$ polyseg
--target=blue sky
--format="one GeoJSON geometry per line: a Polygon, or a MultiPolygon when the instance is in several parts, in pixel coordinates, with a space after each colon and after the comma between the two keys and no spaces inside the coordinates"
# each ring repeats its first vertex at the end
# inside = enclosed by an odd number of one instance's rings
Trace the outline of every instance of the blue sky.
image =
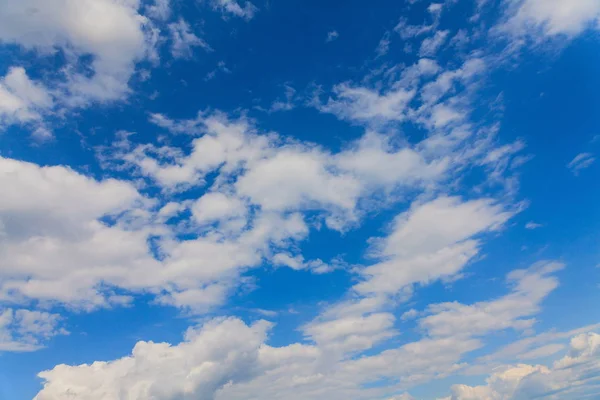
{"type": "Polygon", "coordinates": [[[288,399],[443,400],[592,399],[600,396],[600,234],[600,171],[596,159],[600,153],[600,4],[595,0],[509,0],[309,1],[251,0],[4,0],[0,5],[0,399],[73,400],[288,399]]]}

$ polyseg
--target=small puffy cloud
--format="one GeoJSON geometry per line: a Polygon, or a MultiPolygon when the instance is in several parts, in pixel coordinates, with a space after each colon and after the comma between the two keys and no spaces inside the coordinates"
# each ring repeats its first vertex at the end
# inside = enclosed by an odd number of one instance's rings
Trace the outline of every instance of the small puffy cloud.
{"type": "Polygon", "coordinates": [[[49,339],[57,335],[69,334],[65,329],[60,327],[61,318],[59,315],[38,311],[32,311],[25,309],[15,309],[8,308],[0,311],[0,353],[9,351],[18,352],[33,351],[43,347],[45,342],[49,339]]]}
{"type": "MultiPolygon", "coordinates": [[[[53,105],[53,100],[47,88],[42,84],[31,80],[23,67],[13,67],[8,70],[6,75],[0,79],[0,129],[9,124],[37,122],[39,124],[43,114],[49,111],[53,105]]],[[[39,129],[43,129],[40,125],[39,129]]]]}
{"type": "Polygon", "coordinates": [[[575,157],[567,164],[567,168],[569,168],[574,175],[579,175],[580,171],[589,167],[595,162],[596,158],[590,153],[580,153],[575,157]]]}
{"type": "Polygon", "coordinates": [[[532,221],[530,221],[526,223],[525,226],[526,229],[531,230],[537,229],[542,227],[545,225],[532,221]]]}
{"type": "Polygon", "coordinates": [[[240,17],[246,20],[251,20],[259,9],[256,6],[250,2],[246,1],[243,7],[235,0],[212,0],[212,5],[213,9],[221,11],[224,15],[230,14],[235,16],[240,17]]]}
{"type": "Polygon", "coordinates": [[[195,35],[186,21],[180,18],[179,20],[168,25],[168,29],[170,33],[171,45],[171,53],[174,58],[188,58],[192,57],[194,47],[200,47],[207,51],[212,51],[211,47],[202,39],[195,35]]]}
{"type": "Polygon", "coordinates": [[[401,316],[401,320],[404,321],[415,319],[419,314],[419,312],[415,309],[410,309],[402,314],[401,316]]]}
{"type": "Polygon", "coordinates": [[[320,111],[334,114],[341,119],[357,122],[363,122],[378,121],[382,122],[395,121],[401,121],[406,119],[406,113],[408,105],[415,95],[415,91],[402,88],[393,89],[383,92],[365,87],[354,86],[348,83],[343,83],[334,87],[333,92],[334,96],[329,98],[327,102],[319,106],[320,111]]]}
{"type": "Polygon", "coordinates": [[[334,30],[327,33],[326,41],[327,43],[331,42],[335,40],[339,37],[339,33],[338,32],[334,30]]]}

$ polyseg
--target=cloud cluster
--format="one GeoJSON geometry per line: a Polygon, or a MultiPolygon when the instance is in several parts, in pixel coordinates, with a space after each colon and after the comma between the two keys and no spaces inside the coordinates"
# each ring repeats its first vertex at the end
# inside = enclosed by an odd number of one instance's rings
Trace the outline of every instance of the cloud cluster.
{"type": "MultiPolygon", "coordinates": [[[[479,337],[488,332],[502,331],[512,325],[495,323],[482,311],[504,309],[496,320],[513,321],[512,328],[520,330],[525,328],[521,318],[535,313],[537,304],[557,285],[552,273],[561,266],[547,262],[509,274],[509,282],[515,285],[510,293],[486,304],[480,303],[449,311],[447,305],[432,306],[418,323],[429,332],[427,337],[376,354],[353,358],[344,357],[381,339],[381,331],[394,336],[392,329],[393,317],[389,314],[381,313],[362,318],[347,316],[325,324],[310,324],[305,331],[315,344],[296,343],[281,347],[273,347],[265,344],[271,323],[259,321],[249,325],[237,319],[215,319],[187,332],[183,341],[175,346],[164,343],[138,342],[129,356],[112,361],[76,366],[60,365],[51,370],[40,373],[45,383],[35,400],[71,398],[80,399],[120,398],[126,393],[132,399],[154,398],[160,400],[196,398],[223,399],[317,399],[326,396],[335,400],[347,398],[365,399],[382,398],[391,390],[402,392],[418,383],[460,372],[467,365],[460,362],[464,355],[483,346],[479,337]],[[365,385],[383,379],[399,381],[393,388],[374,387],[366,390],[365,385]]],[[[487,386],[473,387],[458,384],[452,387],[452,399],[526,399],[530,396],[551,393],[557,398],[569,398],[593,390],[593,380],[588,382],[583,377],[599,368],[598,362],[599,336],[591,331],[560,334],[547,333],[516,342],[513,347],[524,350],[524,340],[530,342],[525,346],[542,345],[565,335],[574,335],[568,354],[550,367],[539,365],[504,365],[489,378],[487,386]]],[[[405,393],[398,398],[411,398],[405,393]]]]}
{"type": "MultiPolygon", "coordinates": [[[[226,303],[230,294],[245,284],[244,273],[264,265],[323,273],[347,266],[340,260],[307,259],[300,245],[315,229],[345,234],[376,213],[393,210],[394,216],[385,233],[369,238],[370,250],[366,261],[347,269],[355,280],[342,299],[322,306],[318,316],[298,327],[304,340],[277,348],[268,344],[270,322],[248,323],[236,318],[216,318],[188,331],[180,344],[138,342],[129,357],[75,366],[60,365],[39,374],[45,383],[35,400],[84,399],[289,399],[412,399],[406,390],[431,380],[461,374],[491,374],[485,386],[453,386],[451,400],[527,399],[541,394],[561,398],[590,394],[597,382],[600,339],[592,330],[574,333],[569,354],[550,366],[521,364],[506,366],[505,356],[530,361],[562,352],[565,333],[548,332],[533,336],[537,315],[544,300],[556,289],[561,262],[545,261],[507,275],[507,294],[468,303],[442,302],[411,309],[398,318],[398,305],[410,299],[419,287],[461,279],[467,267],[481,256],[485,239],[501,231],[521,207],[514,197],[522,141],[498,143],[498,125],[471,116],[476,104],[484,104],[477,91],[495,60],[483,49],[460,55],[446,63],[443,51],[471,38],[439,27],[446,4],[430,4],[426,24],[413,25],[404,19],[381,38],[376,56],[385,57],[396,34],[418,55],[413,65],[387,65],[358,81],[337,82],[326,95],[318,89],[309,106],[366,129],[359,137],[334,150],[272,132],[261,132],[260,125],[246,116],[236,118],[217,111],[200,112],[195,118],[178,120],[159,113],[150,114],[150,122],[170,134],[154,142],[135,142],[136,136],[122,131],[112,145],[96,149],[105,173],[117,171],[122,178],[97,178],[65,166],[43,166],[0,156],[0,187],[11,189],[0,198],[0,302],[48,309],[57,305],[88,311],[132,303],[136,295],[148,293],[156,304],[178,307],[198,316],[226,303]],[[489,334],[510,331],[523,336],[496,353],[469,358],[474,351],[484,351],[489,334]],[[417,329],[415,340],[402,335],[411,323],[417,329]],[[402,130],[409,124],[420,133],[413,138],[402,130]]],[[[58,80],[42,83],[22,67],[12,67],[0,81],[0,124],[32,124],[40,136],[49,135],[42,119],[59,107],[76,107],[125,99],[131,91],[130,83],[139,62],[156,60],[157,23],[166,28],[173,58],[190,58],[195,47],[211,50],[182,17],[174,16],[169,1],[109,0],[9,0],[0,5],[0,40],[45,57],[58,51],[67,60],[58,80]]],[[[518,39],[530,35],[570,37],[598,24],[600,9],[593,0],[505,0],[505,14],[494,30],[518,39]]],[[[65,333],[59,314],[11,308],[0,311],[0,351],[27,351],[37,349],[53,336],[65,333]]],[[[225,16],[253,19],[258,9],[250,2],[215,0],[208,4],[225,16]]],[[[268,112],[294,109],[300,96],[287,85],[284,100],[273,103],[268,112]]],[[[590,165],[594,158],[583,152],[568,165],[574,172],[590,165]]],[[[326,41],[337,39],[337,32],[331,31],[326,41]]]]}
{"type": "Polygon", "coordinates": [[[213,320],[200,328],[187,331],[183,342],[175,346],[165,343],[137,342],[130,356],[109,362],[96,362],[90,365],[69,366],[60,365],[48,371],[41,372],[40,377],[45,380],[44,388],[36,395],[35,400],[81,399],[91,400],[128,398],[129,399],[214,399],[216,391],[226,385],[234,384],[251,378],[258,373],[261,356],[261,346],[265,339],[270,324],[264,321],[260,321],[250,326],[237,319],[213,320]]]}
{"type": "Polygon", "coordinates": [[[535,398],[558,399],[575,399],[593,397],[597,392],[597,378],[600,373],[600,335],[593,332],[580,334],[572,338],[568,355],[554,362],[552,366],[520,364],[505,367],[500,371],[493,374],[487,379],[487,384],[480,386],[454,385],[449,400],[483,400],[492,399],[515,400],[523,400],[535,398]]]}
{"type": "Polygon", "coordinates": [[[57,314],[53,314],[45,312],[20,309],[5,308],[0,311],[0,352],[9,351],[21,352],[36,350],[42,348],[47,340],[57,335],[64,335],[69,333],[65,329],[60,327],[61,317],[57,314]]]}

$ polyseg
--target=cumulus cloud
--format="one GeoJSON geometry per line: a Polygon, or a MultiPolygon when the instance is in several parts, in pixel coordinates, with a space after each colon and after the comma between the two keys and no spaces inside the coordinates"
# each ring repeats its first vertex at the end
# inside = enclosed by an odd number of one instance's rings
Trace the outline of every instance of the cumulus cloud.
{"type": "Polygon", "coordinates": [[[33,311],[25,309],[16,309],[6,308],[0,311],[0,353],[8,351],[21,352],[32,351],[37,350],[43,347],[46,341],[54,336],[68,334],[66,330],[60,327],[61,318],[58,314],[54,314],[38,311],[33,311]]]}
{"type": "MultiPolygon", "coordinates": [[[[385,300],[372,297],[339,305],[328,309],[321,320],[314,321],[303,327],[303,332],[314,344],[293,343],[283,347],[271,347],[265,343],[270,324],[262,320],[250,325],[233,318],[212,320],[199,327],[188,330],[183,341],[175,346],[165,343],[138,342],[130,355],[113,361],[74,366],[60,365],[39,374],[45,384],[35,400],[70,398],[91,399],[121,396],[125,391],[133,399],[155,398],[162,400],[186,398],[243,399],[320,399],[323,395],[336,400],[350,398],[363,399],[388,398],[391,388],[380,387],[364,388],[368,383],[383,379],[398,379],[404,388],[459,372],[467,366],[459,361],[466,354],[483,346],[480,336],[486,332],[501,331],[511,327],[522,329],[519,320],[536,312],[536,305],[557,283],[551,275],[559,266],[549,262],[509,273],[509,284],[514,285],[511,293],[498,299],[464,308],[501,310],[492,323],[480,313],[460,312],[462,316],[470,315],[468,324],[463,318],[439,318],[432,322],[433,312],[443,316],[449,310],[432,308],[419,321],[431,335],[372,355],[349,357],[397,335],[392,314],[384,312],[363,313],[385,304],[385,300]]],[[[576,339],[569,355],[559,365],[578,367],[582,357],[595,357],[595,338],[590,340],[576,339]]],[[[529,346],[553,338],[559,338],[558,333],[529,339],[529,346]]],[[[564,387],[575,386],[573,380],[565,382],[564,387]]],[[[452,389],[458,394],[461,389],[457,386],[452,389]]],[[[411,398],[406,393],[399,398],[411,398]]]]}
{"type": "Polygon", "coordinates": [[[569,36],[577,35],[587,28],[600,28],[600,4],[594,0],[574,0],[565,2],[560,0],[506,0],[509,12],[509,19],[502,28],[516,34],[536,34],[540,33],[544,36],[564,35],[569,36]]]}
{"type": "Polygon", "coordinates": [[[37,126],[42,126],[41,121],[43,114],[51,110],[53,104],[53,100],[47,88],[42,84],[31,80],[23,67],[13,67],[8,70],[6,75],[0,79],[0,129],[7,125],[18,123],[28,123],[35,122],[37,126]]]}
{"type": "Polygon", "coordinates": [[[148,24],[146,18],[139,14],[140,1],[134,0],[119,1],[115,0],[58,0],[46,1],[36,0],[14,1],[4,1],[0,6],[0,42],[18,44],[27,50],[34,50],[42,57],[57,50],[63,51],[67,61],[66,81],[56,83],[65,91],[59,96],[62,102],[69,105],[83,105],[90,101],[104,102],[122,99],[129,93],[128,83],[135,70],[135,63],[150,56],[153,51],[153,33],[148,24]],[[92,60],[89,65],[93,72],[91,77],[76,68],[77,62],[84,56],[91,56],[92,60]]]}
{"type": "Polygon", "coordinates": [[[552,366],[520,364],[512,366],[505,366],[502,370],[491,375],[486,381],[486,385],[479,386],[453,385],[451,400],[481,400],[494,399],[521,400],[536,398],[559,399],[577,399],[592,396],[597,392],[597,377],[600,372],[600,335],[593,332],[576,335],[571,339],[569,353],[564,357],[554,362],[552,366]]]}
{"type": "Polygon", "coordinates": [[[150,398],[164,400],[201,398],[206,399],[214,399],[217,391],[222,387],[250,379],[260,371],[261,346],[271,325],[263,320],[250,326],[237,319],[212,320],[199,328],[187,330],[184,341],[177,345],[170,345],[166,343],[137,342],[130,356],[109,362],[98,362],[75,366],[61,365],[38,374],[44,381],[44,386],[34,399],[39,400],[82,399],[88,400],[113,398],[146,399],[150,398]]]}

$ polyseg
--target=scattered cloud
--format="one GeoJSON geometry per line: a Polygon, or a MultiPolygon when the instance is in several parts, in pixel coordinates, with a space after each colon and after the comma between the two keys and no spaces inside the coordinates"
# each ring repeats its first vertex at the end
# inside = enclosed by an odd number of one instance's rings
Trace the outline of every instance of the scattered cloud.
{"type": "MultiPolygon", "coordinates": [[[[558,399],[569,399],[593,397],[597,390],[597,377],[600,373],[600,335],[593,332],[578,335],[572,338],[568,354],[562,358],[554,362],[551,366],[520,364],[504,367],[487,378],[487,384],[481,386],[453,385],[450,400],[465,400],[504,399],[511,400],[537,398],[558,399]]],[[[557,349],[551,348],[552,352],[557,349]]]]}
{"type": "Polygon", "coordinates": [[[526,229],[532,230],[540,228],[544,226],[543,224],[537,223],[533,221],[531,221],[525,224],[525,226],[526,229]]]}
{"type": "Polygon", "coordinates": [[[420,57],[430,57],[435,56],[439,49],[441,48],[448,38],[449,32],[448,30],[444,30],[440,31],[436,31],[433,37],[427,38],[422,41],[419,53],[420,57]]]}
{"type": "Polygon", "coordinates": [[[574,0],[567,2],[559,0],[504,0],[507,7],[508,17],[502,29],[518,35],[531,34],[541,34],[545,36],[553,36],[560,35],[573,36],[580,33],[587,28],[600,28],[600,4],[593,0],[574,0]]]}
{"type": "Polygon", "coordinates": [[[331,42],[335,40],[339,37],[339,33],[338,32],[334,30],[327,33],[326,41],[327,43],[331,42]]]}
{"type": "Polygon", "coordinates": [[[377,56],[377,57],[381,57],[387,54],[388,53],[391,42],[391,38],[390,37],[391,35],[389,31],[387,31],[380,40],[375,51],[377,56]]]}
{"type": "Polygon", "coordinates": [[[245,2],[243,7],[235,0],[212,0],[212,5],[213,9],[221,11],[225,15],[230,14],[242,18],[246,20],[251,20],[255,15],[258,9],[255,5],[247,1],[245,2]]]}
{"type": "Polygon", "coordinates": [[[578,175],[582,170],[587,168],[591,166],[595,162],[596,158],[590,153],[580,153],[572,160],[567,164],[567,168],[569,168],[574,175],[578,175]]]}
{"type": "Polygon", "coordinates": [[[205,79],[207,81],[214,79],[218,72],[222,72],[226,74],[231,74],[231,70],[227,67],[224,61],[219,61],[217,64],[216,68],[206,74],[205,79]]]}
{"type": "Polygon", "coordinates": [[[55,2],[36,0],[14,1],[4,1],[0,6],[0,42],[18,45],[27,50],[35,50],[40,57],[49,56],[56,50],[61,51],[66,55],[65,80],[57,82],[60,102],[69,106],[80,106],[93,102],[106,102],[124,99],[130,92],[128,83],[135,70],[136,62],[154,57],[155,34],[145,17],[139,14],[139,1],[99,0],[63,0],[58,8],[55,2]],[[91,76],[78,68],[78,62],[91,55],[89,67],[93,72],[91,76]]]}
{"type": "Polygon", "coordinates": [[[205,41],[194,34],[188,24],[182,18],[177,21],[168,25],[171,41],[171,53],[174,58],[191,58],[193,55],[193,47],[199,47],[207,51],[212,51],[212,49],[205,41]]]}
{"type": "Polygon", "coordinates": [[[38,375],[44,380],[44,388],[36,395],[35,400],[84,399],[105,399],[109,397],[117,398],[126,392],[133,399],[150,398],[163,400],[187,397],[214,399],[218,390],[226,386],[248,380],[261,372],[262,351],[261,346],[271,325],[263,320],[249,326],[237,319],[211,320],[201,327],[189,329],[186,333],[184,341],[178,345],[172,346],[166,343],[138,342],[133,349],[131,356],[108,362],[98,362],[91,365],[68,366],[63,364],[38,375]]]}
{"type": "Polygon", "coordinates": [[[153,3],[146,6],[146,15],[159,20],[164,21],[168,20],[172,14],[171,5],[171,0],[153,0],[153,3]]]}
{"type": "Polygon", "coordinates": [[[0,79],[0,129],[12,124],[32,124],[40,130],[40,137],[42,134],[42,130],[47,131],[43,124],[43,115],[51,111],[54,101],[47,88],[42,84],[31,80],[23,67],[11,67],[5,76],[0,79]]]}
{"type": "Polygon", "coordinates": [[[44,347],[44,343],[49,339],[57,335],[65,335],[69,333],[65,329],[60,327],[61,318],[58,314],[54,314],[38,311],[32,311],[25,309],[17,309],[5,308],[0,311],[0,352],[25,352],[34,351],[44,347]]]}

